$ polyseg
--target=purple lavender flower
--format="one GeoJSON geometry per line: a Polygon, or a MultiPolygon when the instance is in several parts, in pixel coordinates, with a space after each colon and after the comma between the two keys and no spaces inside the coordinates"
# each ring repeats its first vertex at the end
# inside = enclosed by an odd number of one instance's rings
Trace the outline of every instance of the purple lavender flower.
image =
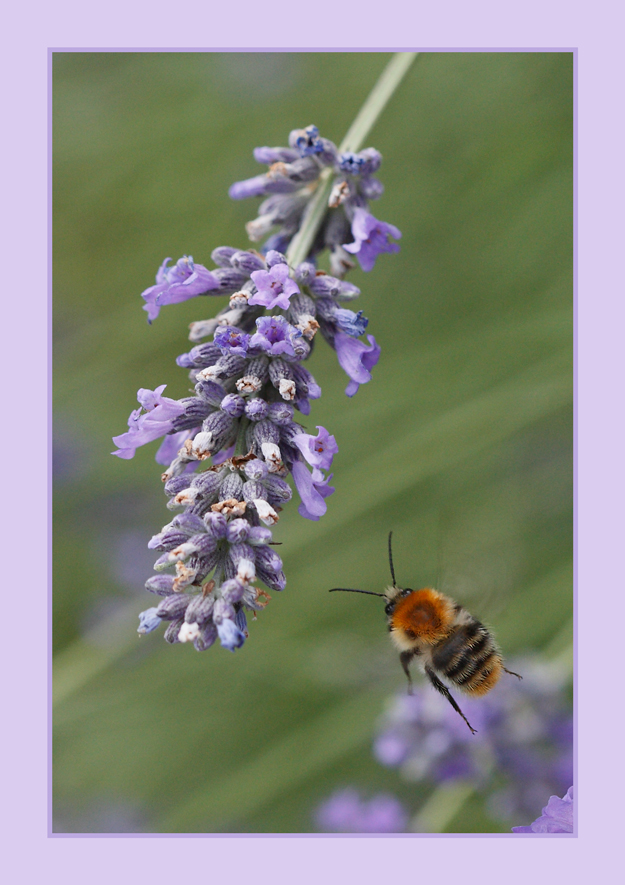
{"type": "Polygon", "coordinates": [[[295,461],[292,467],[292,474],[302,503],[298,509],[298,513],[305,518],[316,521],[326,512],[327,506],[324,499],[333,493],[335,489],[327,484],[332,478],[332,474],[326,478],[321,470],[315,469],[310,473],[304,463],[300,461],[295,461]]]}
{"type": "Polygon", "coordinates": [[[214,336],[214,341],[221,349],[223,354],[232,354],[246,356],[250,339],[250,335],[246,334],[236,327],[230,326],[222,326],[217,329],[214,336]]]}
{"type": "Polygon", "coordinates": [[[157,316],[162,306],[181,302],[219,287],[219,279],[203,266],[194,263],[191,256],[183,256],[172,268],[166,267],[172,258],[166,258],[156,274],[156,284],[143,291],[142,296],[146,302],[143,309],[148,312],[148,320],[150,324],[157,316]]]}
{"type": "Polygon", "coordinates": [[[231,651],[234,651],[245,643],[245,635],[239,628],[233,620],[226,619],[217,624],[217,630],[221,644],[225,648],[231,651]]]}
{"type": "Polygon", "coordinates": [[[283,354],[291,356],[295,355],[293,340],[297,338],[302,338],[302,333],[289,324],[285,318],[281,316],[259,317],[256,322],[257,332],[250,337],[249,348],[262,351],[273,356],[283,354]]]}
{"type": "Polygon", "coordinates": [[[364,316],[363,311],[354,312],[348,309],[341,308],[337,308],[334,314],[335,320],[339,330],[352,337],[358,338],[363,335],[368,323],[368,319],[364,316]]]}
{"type": "Polygon", "coordinates": [[[251,277],[257,289],[256,293],[250,297],[248,303],[252,305],[261,305],[272,311],[276,306],[287,311],[290,305],[290,297],[300,291],[298,285],[289,275],[288,265],[283,263],[273,264],[267,271],[259,270],[252,273],[251,277]]]}
{"type": "Polygon", "coordinates": [[[562,799],[556,796],[551,796],[547,805],[542,810],[542,815],[528,826],[519,826],[511,828],[513,833],[573,833],[574,823],[574,789],[572,785],[562,799]]]}
{"type": "Polygon", "coordinates": [[[389,242],[389,235],[397,239],[401,238],[401,232],[394,225],[379,221],[365,209],[357,208],[354,213],[352,224],[353,243],[343,244],[343,248],[357,256],[362,269],[367,272],[373,269],[377,256],[385,251],[395,253],[399,251],[399,245],[389,242]]]}
{"type": "Polygon", "coordinates": [[[301,156],[307,156],[323,152],[324,148],[323,143],[319,136],[318,127],[311,125],[302,130],[293,130],[290,134],[289,139],[289,143],[298,150],[301,156]]]}
{"type": "Polygon", "coordinates": [[[356,790],[348,788],[337,792],[319,806],[315,815],[318,828],[323,832],[374,833],[397,833],[406,831],[408,816],[402,804],[393,796],[386,794],[379,794],[368,800],[362,799],[356,790]]]}
{"type": "Polygon", "coordinates": [[[340,170],[346,173],[354,175],[359,175],[365,165],[366,161],[364,157],[352,152],[347,152],[339,155],[339,166],[340,170]]]}
{"type": "Polygon", "coordinates": [[[154,631],[161,623],[161,618],[156,615],[157,607],[153,607],[139,614],[139,618],[140,624],[137,632],[143,635],[154,631]]]}
{"type": "MultiPolygon", "coordinates": [[[[293,495],[286,477],[291,472],[301,500],[299,514],[315,521],[327,510],[326,498],[334,492],[328,471],[338,447],[335,438],[320,425],[316,436],[305,433],[293,420],[294,409],[308,415],[311,401],[321,396],[321,388],[304,365],[319,330],[334,349],[350,378],[349,396],[368,380],[380,350],[370,335],[368,345],[358,340],[368,324],[362,313],[338,307],[360,295],[359,289],[342,278],[354,264],[342,245],[349,237],[350,221],[368,202],[381,194],[381,184],[372,178],[382,157],[372,149],[340,156],[334,144],[311,126],[290,133],[288,148],[257,148],[255,158],[269,167],[265,174],[234,184],[229,194],[235,199],[263,195],[257,217],[245,226],[252,242],[268,238],[258,252],[221,245],[210,254],[216,266],[212,272],[185,256],[171,268],[167,258],[158,271],[156,283],[142,293],[150,322],[163,306],[209,292],[231,297],[216,317],[191,323],[192,349],[177,358],[177,364],[189,371],[195,394],[176,401],[162,396],[165,386],[138,392],[140,408],[130,415],[128,431],[116,438],[119,458],[132,458],[137,447],[164,436],[156,457],[167,469],[162,473],[169,510],[179,512],[148,544],[159,555],[154,567],[158,574],[146,582],[146,590],[161,597],[159,606],[141,613],[139,631],[146,634],[167,621],[164,637],[169,643],[191,643],[202,652],[218,641],[231,652],[241,647],[247,637],[247,613],[262,611],[270,598],[256,583],[280,592],[287,586],[281,558],[268,547],[282,507],[293,495]],[[311,216],[318,226],[309,252],[294,259],[289,251],[303,219],[311,216]],[[330,194],[326,216],[305,212],[315,194],[330,194]],[[332,275],[317,270],[317,254],[328,248],[332,275]],[[332,178],[326,183],[318,180],[325,167],[332,178]],[[296,266],[296,280],[290,276],[290,266],[296,266]]],[[[393,831],[398,825],[395,807],[379,797],[361,807],[362,831],[393,831]]],[[[359,259],[373,264],[372,241],[379,251],[395,251],[387,237],[397,229],[377,223],[362,240],[359,259]]]]}
{"type": "Polygon", "coordinates": [[[161,385],[153,391],[146,389],[140,389],[136,397],[146,412],[142,413],[141,409],[132,411],[128,421],[129,431],[113,438],[113,442],[120,448],[112,453],[123,459],[130,459],[134,456],[136,448],[166,435],[172,430],[172,420],[184,412],[184,404],[161,395],[167,385],[161,385]]]}
{"type": "Polygon", "coordinates": [[[345,393],[351,397],[358,391],[359,386],[371,380],[371,370],[378,362],[380,355],[380,348],[375,339],[372,335],[368,335],[369,346],[343,332],[337,332],[334,341],[339,363],[351,380],[346,389],[345,393]]]}
{"type": "Polygon", "coordinates": [[[334,436],[330,435],[324,427],[317,426],[318,432],[316,437],[312,435],[303,433],[294,435],[292,439],[293,443],[297,446],[310,466],[326,470],[330,468],[333,459],[333,455],[338,452],[338,446],[334,436]]]}

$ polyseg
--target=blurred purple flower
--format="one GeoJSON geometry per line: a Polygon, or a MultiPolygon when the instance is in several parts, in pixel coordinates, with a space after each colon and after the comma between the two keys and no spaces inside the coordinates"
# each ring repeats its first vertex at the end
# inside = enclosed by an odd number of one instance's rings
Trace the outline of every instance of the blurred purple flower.
{"type": "Polygon", "coordinates": [[[401,803],[393,795],[379,794],[368,800],[361,799],[356,790],[347,788],[334,794],[319,806],[315,815],[318,828],[323,832],[376,833],[397,833],[406,831],[408,816],[401,803]]]}
{"type": "Polygon", "coordinates": [[[572,779],[572,736],[570,715],[563,696],[565,676],[557,667],[529,659],[510,664],[517,671],[523,674],[523,681],[503,680],[484,698],[462,700],[463,710],[477,730],[477,735],[470,734],[447,700],[423,686],[412,695],[399,695],[386,715],[384,724],[374,742],[374,754],[383,765],[399,768],[402,775],[411,782],[424,781],[434,784],[469,778],[488,796],[487,804],[494,817],[513,819],[536,808],[536,795],[565,790],[572,779]]]}
{"type": "Polygon", "coordinates": [[[401,232],[394,225],[377,220],[373,215],[363,208],[355,208],[352,224],[352,233],[354,237],[354,242],[342,245],[345,250],[357,256],[362,269],[367,272],[373,269],[377,256],[384,252],[399,252],[399,245],[389,242],[389,235],[397,239],[401,238],[401,232]]]}
{"type": "Polygon", "coordinates": [[[148,319],[150,323],[157,317],[161,306],[182,302],[219,287],[219,279],[201,265],[194,263],[191,256],[183,256],[172,268],[166,267],[172,258],[166,258],[159,269],[156,276],[156,284],[143,291],[142,296],[146,303],[143,309],[148,312],[148,319]]]}
{"type": "Polygon", "coordinates": [[[551,796],[547,805],[542,810],[542,815],[528,826],[513,827],[511,832],[518,833],[572,833],[574,826],[574,789],[572,785],[562,799],[556,796],[551,796]]]}

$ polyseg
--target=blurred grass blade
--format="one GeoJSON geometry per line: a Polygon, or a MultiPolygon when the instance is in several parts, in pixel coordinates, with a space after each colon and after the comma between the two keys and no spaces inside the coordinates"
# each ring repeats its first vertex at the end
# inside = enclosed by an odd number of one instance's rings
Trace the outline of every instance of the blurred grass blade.
{"type": "Polygon", "coordinates": [[[226,832],[238,828],[245,819],[286,793],[290,792],[359,747],[368,743],[371,737],[371,724],[380,710],[381,696],[380,691],[365,691],[336,705],[331,710],[300,727],[293,728],[284,735],[274,740],[271,746],[216,781],[206,782],[191,796],[177,805],[173,811],[159,821],[159,832],[194,832],[198,821],[203,821],[205,827],[199,832],[226,832]],[[350,729],[344,728],[347,721],[350,729]]]}

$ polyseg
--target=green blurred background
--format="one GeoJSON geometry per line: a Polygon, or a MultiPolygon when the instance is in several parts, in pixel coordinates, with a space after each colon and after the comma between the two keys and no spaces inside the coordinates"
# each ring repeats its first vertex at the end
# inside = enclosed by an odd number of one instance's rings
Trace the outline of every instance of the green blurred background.
{"type": "MultiPolygon", "coordinates": [[[[306,426],[324,425],[337,439],[332,499],[321,522],[303,521],[293,500],[275,530],[289,585],[250,626],[250,640],[233,655],[216,646],[201,655],[188,645],[167,646],[159,633],[137,639],[137,613],[156,602],[143,588],[155,558],[145,544],[169,520],[152,443],[128,462],[113,458],[111,437],[124,431],[139,388],[166,383],[168,396],[186,396],[189,384],[174,358],[189,349],[187,323],[214,315],[226,300],[205,298],[165,308],[150,328],[139,297],[165,256],[189,254],[208,267],[215,245],[248,246],[243,224],[254,216],[258,201],[231,202],[226,193],[231,182],[263,171],[252,159],[253,146],[286,144],[289,130],[312,123],[338,144],[391,54],[384,53],[54,53],[54,691],[54,806],[56,831],[235,832],[311,832],[315,806],[337,788],[353,783],[365,793],[392,792],[414,810],[426,797],[373,759],[370,742],[388,696],[404,687],[404,676],[386,634],[382,606],[352,594],[327,595],[332,585],[381,590],[389,578],[385,538],[393,528],[397,580],[407,586],[436,583],[492,625],[507,656],[533,651],[570,661],[572,637],[572,53],[435,53],[420,55],[366,141],[382,151],[385,194],[371,209],[403,231],[399,256],[381,255],[373,271],[348,276],[363,290],[359,303],[383,352],[371,382],[349,401],[343,393],[348,380],[322,341],[309,365],[323,389],[306,426]]],[[[506,831],[511,822],[491,820],[475,795],[447,817],[448,832],[506,831]]]]}

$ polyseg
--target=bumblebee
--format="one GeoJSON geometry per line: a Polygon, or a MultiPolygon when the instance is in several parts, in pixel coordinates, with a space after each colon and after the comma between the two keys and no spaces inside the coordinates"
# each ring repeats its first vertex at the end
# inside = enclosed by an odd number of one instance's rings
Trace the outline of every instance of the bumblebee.
{"type": "Polygon", "coordinates": [[[472,733],[476,732],[464,715],[441,677],[469,696],[478,697],[485,695],[494,687],[503,672],[522,678],[518,673],[505,669],[501,653],[490,631],[461,605],[435,589],[429,588],[415,590],[397,587],[392,557],[391,532],[388,541],[390,571],[393,583],[383,593],[347,588],[333,588],[330,592],[356,592],[380,597],[386,600],[385,612],[391,640],[400,653],[399,658],[408,680],[408,693],[412,693],[412,681],[409,667],[414,658],[435,689],[447,699],[454,709],[464,720],[472,733]]]}

